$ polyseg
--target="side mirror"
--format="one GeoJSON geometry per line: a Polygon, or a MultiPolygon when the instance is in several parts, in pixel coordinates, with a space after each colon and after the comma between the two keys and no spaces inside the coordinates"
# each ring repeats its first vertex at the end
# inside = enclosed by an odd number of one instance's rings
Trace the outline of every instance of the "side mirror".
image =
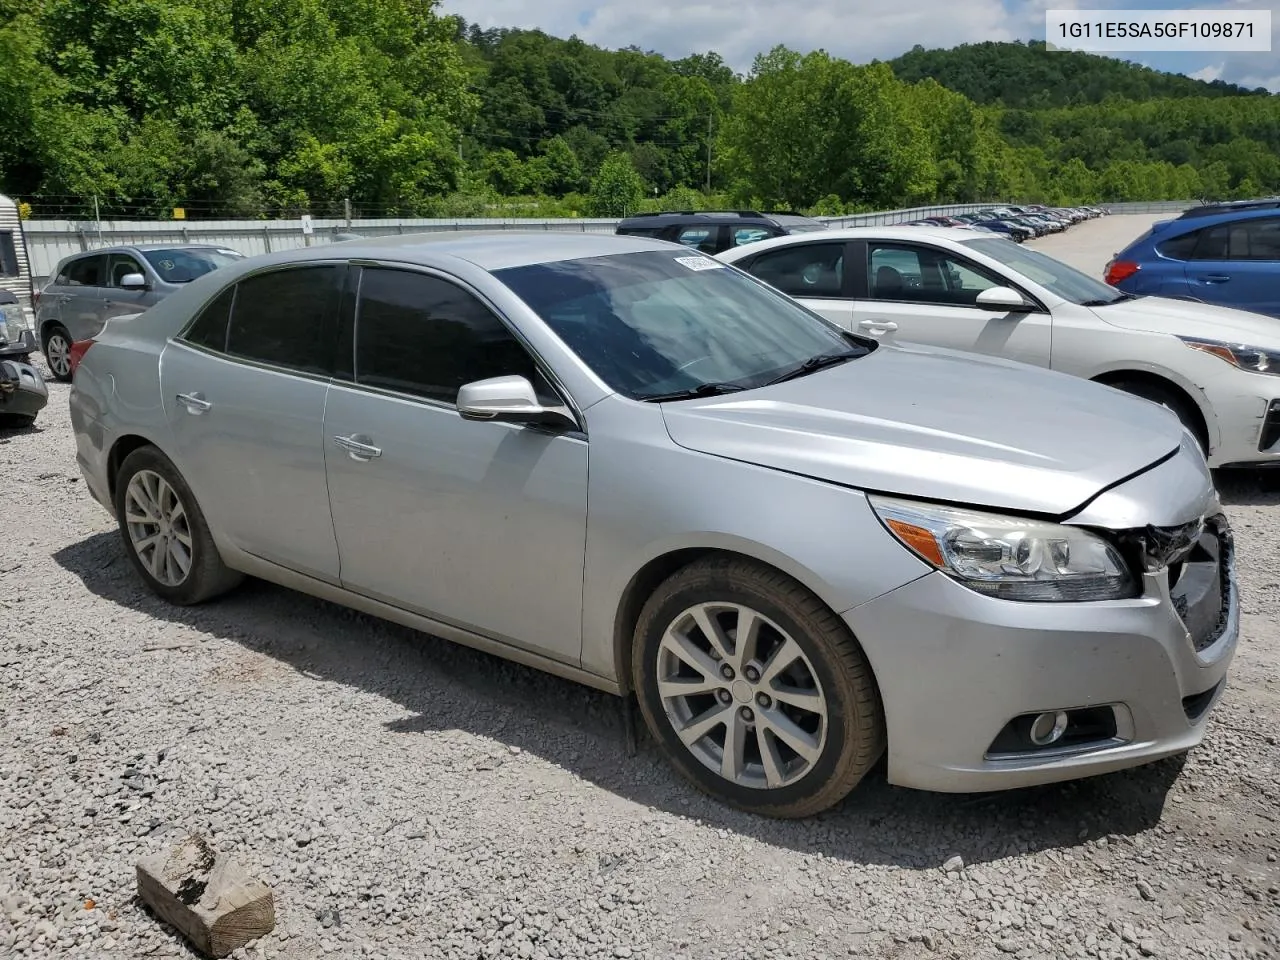
{"type": "Polygon", "coordinates": [[[464,420],[493,421],[523,424],[532,424],[561,429],[578,429],[579,425],[569,411],[562,407],[545,407],[539,403],[533,386],[527,378],[517,375],[511,375],[487,379],[466,384],[459,388],[456,403],[457,410],[464,420]]]}
{"type": "Polygon", "coordinates": [[[124,275],[120,280],[120,285],[123,289],[130,290],[145,290],[148,285],[146,279],[142,273],[130,273],[124,275]]]}
{"type": "Polygon", "coordinates": [[[1032,305],[1028,303],[1018,291],[1009,287],[992,287],[979,293],[974,304],[980,308],[994,311],[1017,312],[1025,312],[1032,309],[1032,305]]]}

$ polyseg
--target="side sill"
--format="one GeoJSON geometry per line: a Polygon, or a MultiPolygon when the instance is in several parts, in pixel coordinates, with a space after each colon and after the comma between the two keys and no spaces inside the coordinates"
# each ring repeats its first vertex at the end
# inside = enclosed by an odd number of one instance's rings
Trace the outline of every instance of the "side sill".
{"type": "Polygon", "coordinates": [[[617,682],[540,655],[403,609],[288,569],[240,550],[235,550],[233,563],[228,564],[243,573],[434,636],[487,653],[608,693],[621,696],[621,687],[617,682]]]}

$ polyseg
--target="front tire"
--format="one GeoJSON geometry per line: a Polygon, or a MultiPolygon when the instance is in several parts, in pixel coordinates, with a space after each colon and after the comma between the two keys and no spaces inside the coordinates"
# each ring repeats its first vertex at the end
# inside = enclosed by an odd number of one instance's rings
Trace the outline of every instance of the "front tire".
{"type": "Polygon", "coordinates": [[[851,791],[883,754],[886,740],[882,706],[868,661],[846,625],[804,586],[776,570],[749,560],[721,555],[698,561],[676,572],[655,591],[642,609],[633,641],[633,679],[645,723],[677,770],[700,789],[735,807],[763,815],[786,818],[806,817],[836,805],[851,791]]]}
{"type": "Polygon", "coordinates": [[[60,325],[56,325],[51,328],[44,342],[43,351],[47,363],[54,379],[60,382],[70,382],[72,378],[70,359],[70,351],[72,340],[68,331],[60,325]]]}
{"type": "Polygon", "coordinates": [[[144,446],[127,455],[116,478],[115,505],[120,531],[129,560],[152,592],[177,605],[199,604],[231,589],[242,580],[242,575],[228,568],[222,561],[197,501],[176,467],[156,447],[144,446]]]}

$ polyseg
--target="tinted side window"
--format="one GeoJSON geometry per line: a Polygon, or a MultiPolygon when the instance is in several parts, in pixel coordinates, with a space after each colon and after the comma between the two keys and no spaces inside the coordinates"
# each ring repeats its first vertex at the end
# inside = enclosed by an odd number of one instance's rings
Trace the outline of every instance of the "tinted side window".
{"type": "Polygon", "coordinates": [[[1172,259],[1184,261],[1190,259],[1197,245],[1201,231],[1193,231],[1164,241],[1157,244],[1157,250],[1161,255],[1172,259]]]}
{"type": "Polygon", "coordinates": [[[1195,247],[1192,259],[1197,260],[1280,260],[1280,218],[1265,218],[1240,222],[1220,224],[1200,231],[1200,240],[1195,247]]]}
{"type": "Polygon", "coordinates": [[[845,246],[843,242],[803,244],[766,252],[754,258],[749,268],[750,273],[788,295],[799,297],[841,297],[843,288],[845,246]]]}
{"type": "Polygon", "coordinates": [[[774,236],[773,232],[765,228],[752,226],[753,227],[741,227],[732,231],[732,246],[741,246],[762,240],[774,236]]]}
{"type": "Polygon", "coordinates": [[[229,327],[227,352],[240,357],[305,372],[328,375],[332,369],[333,349],[336,319],[345,270],[342,265],[322,265],[287,269],[250,277],[239,281],[229,327]]]}
{"type": "Polygon", "coordinates": [[[506,375],[523,375],[538,387],[542,381],[532,357],[508,329],[484,304],[462,288],[436,277],[393,269],[365,268],[361,282],[356,327],[356,382],[453,404],[459,388],[469,382],[506,375]]]}
{"type": "Polygon", "coordinates": [[[1244,228],[1247,239],[1247,259],[1270,261],[1280,260],[1280,218],[1267,218],[1265,219],[1252,220],[1240,225],[1244,228]]]}
{"type": "Polygon", "coordinates": [[[682,227],[676,237],[677,242],[697,249],[705,253],[715,254],[719,229],[718,225],[682,227]]]}
{"type": "Polygon", "coordinates": [[[109,285],[117,288],[121,287],[121,281],[124,276],[133,273],[143,274],[144,272],[140,264],[133,257],[123,254],[113,254],[110,258],[109,271],[109,285]]]}
{"type": "Polygon", "coordinates": [[[189,343],[221,352],[226,351],[227,333],[236,289],[234,285],[225,290],[209,303],[180,338],[189,343]]]}
{"type": "Polygon", "coordinates": [[[68,265],[66,272],[67,284],[73,286],[104,286],[104,275],[105,257],[95,256],[77,260],[68,265]]]}

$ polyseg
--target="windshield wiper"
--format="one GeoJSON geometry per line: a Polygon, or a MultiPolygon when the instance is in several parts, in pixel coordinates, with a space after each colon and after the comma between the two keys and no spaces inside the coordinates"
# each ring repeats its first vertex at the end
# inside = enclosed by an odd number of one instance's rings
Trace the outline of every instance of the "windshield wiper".
{"type": "Polygon", "coordinates": [[[715,396],[739,391],[746,389],[740,384],[725,382],[712,382],[701,384],[695,387],[673,392],[640,397],[644,402],[664,402],[715,396]]]}
{"type": "Polygon", "coordinates": [[[802,377],[818,370],[864,356],[867,351],[863,350],[829,354],[821,354],[811,357],[795,367],[768,381],[764,385],[770,385],[802,377]]]}

